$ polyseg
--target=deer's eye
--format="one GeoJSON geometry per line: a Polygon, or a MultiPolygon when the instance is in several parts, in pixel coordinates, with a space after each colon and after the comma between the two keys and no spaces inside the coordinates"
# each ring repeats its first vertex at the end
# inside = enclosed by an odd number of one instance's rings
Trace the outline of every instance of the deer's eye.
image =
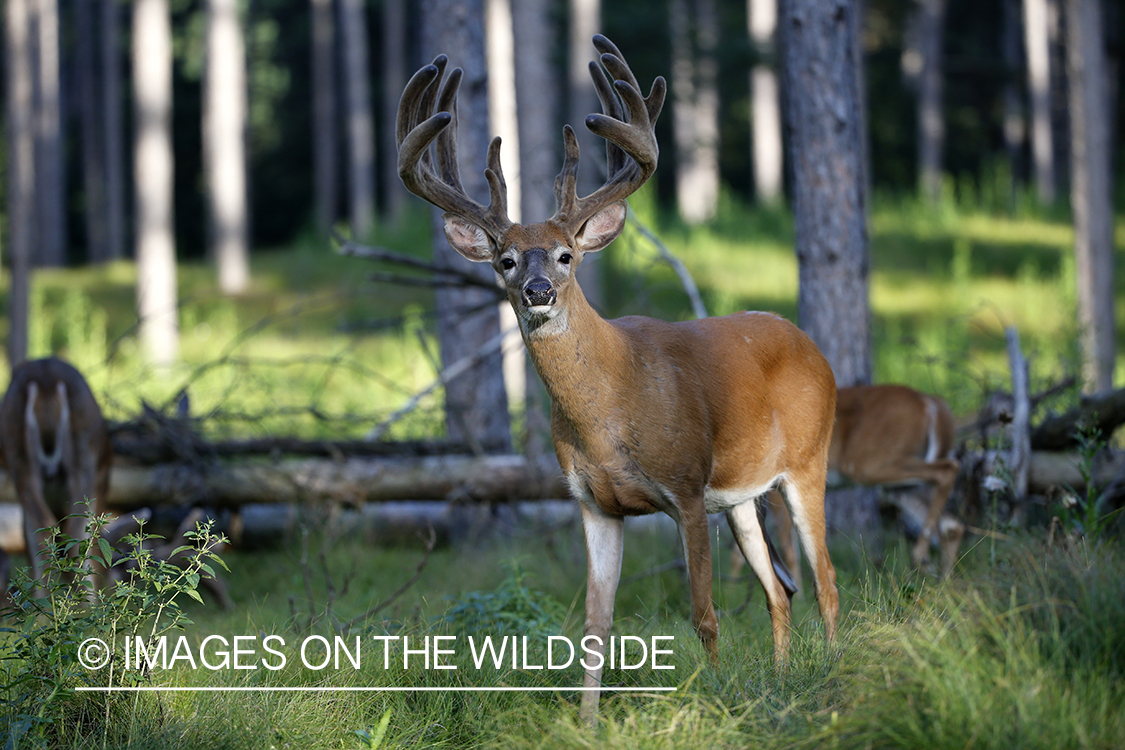
{"type": "Polygon", "coordinates": [[[558,262],[565,265],[569,265],[572,259],[572,255],[568,253],[564,253],[559,257],[558,262]]]}
{"type": "Polygon", "coordinates": [[[501,259],[501,267],[505,270],[510,270],[516,267],[516,263],[512,258],[505,258],[501,259]]]}

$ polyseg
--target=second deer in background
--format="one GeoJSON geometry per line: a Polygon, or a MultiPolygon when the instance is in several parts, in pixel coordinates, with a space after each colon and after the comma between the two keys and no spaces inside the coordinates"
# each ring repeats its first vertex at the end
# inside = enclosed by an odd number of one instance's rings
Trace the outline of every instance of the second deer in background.
{"type": "MultiPolygon", "coordinates": [[[[9,474],[22,510],[25,541],[33,580],[38,581],[43,573],[43,545],[49,537],[49,529],[60,524],[63,533],[75,540],[86,538],[85,517],[68,517],[84,511],[77,505],[87,499],[91,515],[104,511],[113,455],[109,434],[100,409],[87,383],[79,371],[61,360],[51,358],[25,362],[14,368],[8,389],[0,406],[0,462],[9,474]]],[[[6,573],[1,582],[6,592],[8,582],[6,573]]]]}
{"type": "MultiPolygon", "coordinates": [[[[956,432],[953,417],[946,401],[939,396],[923,393],[902,385],[880,384],[838,389],[836,415],[829,456],[829,470],[857,484],[894,486],[925,483],[933,486],[928,504],[908,497],[898,505],[908,529],[919,533],[910,554],[914,567],[926,565],[935,535],[941,552],[941,572],[947,577],[955,566],[965,525],[944,511],[960,468],[952,454],[956,432]]],[[[793,542],[790,517],[776,492],[769,499],[770,512],[775,518],[782,555],[791,571],[799,578],[799,562],[793,542]]],[[[741,554],[735,549],[733,571],[737,573],[742,563],[741,554]]]]}

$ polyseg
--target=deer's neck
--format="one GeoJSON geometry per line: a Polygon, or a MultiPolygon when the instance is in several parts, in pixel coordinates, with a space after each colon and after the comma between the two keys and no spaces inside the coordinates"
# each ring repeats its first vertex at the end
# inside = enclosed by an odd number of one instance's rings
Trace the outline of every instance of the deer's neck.
{"type": "Polygon", "coordinates": [[[540,325],[523,325],[524,339],[535,367],[555,405],[570,422],[578,424],[603,419],[607,407],[626,384],[621,382],[631,357],[628,343],[619,330],[598,315],[581,294],[577,294],[555,318],[540,325]]]}

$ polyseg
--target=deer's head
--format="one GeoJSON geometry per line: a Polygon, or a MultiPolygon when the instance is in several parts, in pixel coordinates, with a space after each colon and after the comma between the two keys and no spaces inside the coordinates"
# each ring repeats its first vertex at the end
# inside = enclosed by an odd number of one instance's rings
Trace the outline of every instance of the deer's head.
{"type": "Polygon", "coordinates": [[[655,170],[659,154],[654,128],[665,98],[666,84],[661,76],[655,80],[647,97],[642,96],[640,86],[616,46],[600,34],[593,39],[601,64],[590,62],[590,70],[604,113],[587,115],[586,128],[607,141],[608,177],[604,184],[588,196],[579,198],[576,189],[579,149],[572,127],[564,126],[565,160],[555,184],[556,214],[542,223],[514,224],[508,219],[506,187],[500,164],[500,137],[490,143],[485,174],[490,188],[490,204],[485,207],[467,196],[460,181],[456,149],[456,99],[463,71],[455,68],[442,85],[448,59],[443,55],[411,77],[400,102],[396,132],[399,154],[399,173],[407,189],[444,210],[444,229],[451,246],[470,261],[492,263],[526,332],[566,312],[568,300],[581,293],[573,275],[584,254],[601,250],[620,234],[626,217],[626,198],[646,182],[655,170]]]}

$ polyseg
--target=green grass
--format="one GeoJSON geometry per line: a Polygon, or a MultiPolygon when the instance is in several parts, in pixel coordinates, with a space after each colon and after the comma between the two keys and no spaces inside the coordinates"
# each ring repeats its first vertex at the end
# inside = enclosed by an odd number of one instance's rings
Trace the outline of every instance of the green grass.
{"type": "MultiPolygon", "coordinates": [[[[838,644],[827,649],[810,594],[795,600],[797,633],[789,666],[779,672],[772,662],[768,619],[758,590],[746,611],[731,613],[746,597],[748,582],[723,578],[726,544],[716,549],[715,601],[721,615],[721,664],[711,667],[686,620],[690,605],[680,571],[670,571],[624,584],[616,597],[615,634],[674,636],[672,670],[613,673],[620,684],[677,687],[675,693],[605,694],[597,729],[586,731],[577,718],[579,670],[473,669],[466,646],[468,636],[516,634],[580,636],[585,569],[575,528],[539,536],[437,549],[415,587],[362,631],[362,635],[453,636],[455,670],[422,669],[417,656],[404,672],[393,648],[391,669],[383,669],[382,652],[364,645],[361,669],[307,669],[292,650],[283,670],[190,669],[184,666],[152,673],[152,684],[166,686],[417,687],[544,686],[558,689],[542,693],[381,693],[332,691],[301,693],[169,693],[128,696],[127,720],[110,727],[110,747],[363,748],[356,731],[371,731],[390,713],[383,747],[504,748],[609,747],[747,747],[1114,748],[1125,733],[1125,586],[1119,574],[1123,556],[1116,546],[1047,548],[1040,539],[1025,536],[999,542],[994,564],[984,545],[968,550],[952,582],[936,582],[903,571],[906,548],[894,548],[886,568],[874,572],[846,551],[837,551],[842,613],[838,644]],[[449,616],[466,600],[505,614],[505,625],[449,616]],[[498,592],[519,585],[526,602],[516,606],[498,592]],[[544,611],[552,615],[532,628],[528,623],[544,611]]],[[[281,635],[292,648],[305,637],[288,616],[291,594],[304,609],[304,575],[296,551],[275,550],[227,554],[235,611],[227,613],[193,603],[186,610],[195,622],[183,632],[197,644],[207,635],[281,635]]],[[[358,614],[390,594],[411,573],[421,553],[410,549],[371,549],[358,537],[312,537],[312,552],[323,549],[337,588],[350,570],[355,574],[335,606],[341,616],[358,614]]],[[[668,560],[674,541],[657,533],[627,530],[625,578],[668,560]]],[[[103,727],[93,720],[74,727],[61,746],[87,747],[101,742],[103,727]]],[[[312,601],[323,608],[329,597],[318,564],[312,565],[312,601]]],[[[331,625],[323,621],[307,632],[332,637],[331,625]]],[[[541,651],[532,648],[531,662],[543,664],[541,651]]]]}

